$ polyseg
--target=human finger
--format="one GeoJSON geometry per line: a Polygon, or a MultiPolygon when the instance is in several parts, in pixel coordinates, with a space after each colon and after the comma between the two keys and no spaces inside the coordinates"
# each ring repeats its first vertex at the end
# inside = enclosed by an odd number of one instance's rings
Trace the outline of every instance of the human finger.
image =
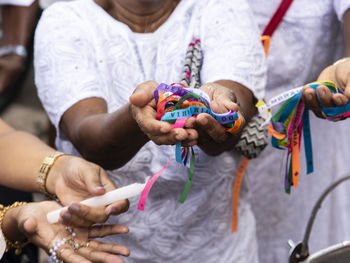
{"type": "Polygon", "coordinates": [[[338,93],[337,94],[333,94],[332,99],[334,105],[339,107],[340,106],[346,105],[348,103],[349,99],[345,95],[338,93]]]}
{"type": "Polygon", "coordinates": [[[196,121],[197,125],[199,126],[201,130],[205,131],[216,143],[220,143],[225,142],[228,138],[228,134],[225,130],[220,123],[217,122],[214,118],[207,114],[203,113],[197,116],[196,121]]]}
{"type": "Polygon", "coordinates": [[[28,235],[31,235],[35,233],[37,229],[37,222],[34,217],[30,216],[30,217],[26,219],[21,227],[22,228],[24,233],[28,235]]]}
{"type": "Polygon", "coordinates": [[[236,110],[237,112],[239,108],[237,104],[227,96],[219,95],[216,99],[212,101],[210,107],[213,112],[218,113],[225,113],[231,110],[236,110]]]}
{"type": "Polygon", "coordinates": [[[160,135],[168,133],[171,131],[171,126],[169,123],[162,121],[156,120],[155,116],[150,116],[150,115],[146,113],[146,114],[143,113],[136,116],[136,120],[138,124],[141,129],[145,134],[160,135]]]}
{"type": "Polygon", "coordinates": [[[151,101],[154,97],[154,90],[158,87],[158,83],[154,81],[146,81],[137,86],[137,87],[134,92],[130,97],[129,99],[130,103],[138,107],[142,107],[144,106],[151,101]]]}
{"type": "Polygon", "coordinates": [[[94,165],[91,167],[81,168],[82,170],[84,180],[84,184],[86,185],[87,190],[90,194],[95,196],[98,195],[103,195],[106,191],[101,179],[103,177],[108,177],[108,176],[104,170],[100,167],[96,165],[94,165]]]}
{"type": "MultiPolygon", "coordinates": [[[[75,214],[73,213],[80,213],[78,212],[73,212],[72,210],[76,209],[74,205],[73,207],[74,208],[70,210],[68,209],[64,209],[64,210],[60,212],[60,216],[58,222],[62,224],[74,227],[88,227],[96,223],[97,223],[96,220],[100,220],[100,218],[97,218],[93,220],[88,220],[86,217],[75,214]]],[[[101,209],[103,210],[99,213],[102,213],[104,217],[108,218],[107,217],[107,215],[105,213],[104,208],[101,209]]]]}
{"type": "Polygon", "coordinates": [[[83,221],[98,223],[102,223],[106,221],[108,217],[105,212],[105,207],[91,207],[78,203],[74,202],[68,206],[68,210],[72,215],[72,219],[76,219],[74,218],[85,220],[83,221]]]}
{"type": "Polygon", "coordinates": [[[304,103],[306,107],[314,112],[318,117],[323,118],[322,113],[321,115],[320,105],[318,101],[317,95],[315,90],[308,86],[304,86],[302,90],[302,98],[304,103]]]}
{"type": "Polygon", "coordinates": [[[186,128],[190,128],[195,129],[196,119],[193,117],[191,117],[187,119],[184,126],[186,128]]]}
{"type": "Polygon", "coordinates": [[[58,258],[64,262],[69,263],[91,263],[93,262],[89,260],[75,252],[69,245],[64,245],[63,247],[58,250],[58,258]]]}
{"type": "MultiPolygon", "coordinates": [[[[96,251],[97,250],[103,252],[121,255],[126,256],[126,257],[130,255],[130,250],[126,247],[121,245],[109,243],[107,243],[95,240],[90,240],[92,241],[88,241],[88,248],[92,248],[91,249],[96,251]]],[[[86,247],[86,246],[87,245],[83,246],[86,247]]]]}
{"type": "Polygon", "coordinates": [[[89,247],[81,247],[77,252],[77,253],[85,258],[89,258],[92,262],[97,263],[120,263],[124,262],[119,256],[115,255],[105,252],[103,252],[99,250],[92,249],[89,247]]]}
{"type": "Polygon", "coordinates": [[[186,130],[188,134],[188,135],[187,139],[182,141],[182,145],[187,147],[196,145],[198,142],[198,136],[199,138],[198,132],[194,129],[190,129],[186,130]]]}
{"type": "Polygon", "coordinates": [[[114,234],[124,234],[129,232],[129,228],[125,225],[122,225],[116,224],[114,225],[98,225],[90,227],[88,234],[89,238],[98,238],[103,237],[114,234]]]}
{"type": "Polygon", "coordinates": [[[106,207],[105,212],[107,215],[118,215],[125,212],[129,209],[129,204],[130,206],[129,200],[125,199],[114,203],[106,207]]]}
{"type": "Polygon", "coordinates": [[[171,145],[175,144],[180,141],[186,140],[188,135],[185,129],[181,128],[175,128],[177,129],[172,129],[169,133],[161,135],[154,135],[150,134],[149,137],[152,141],[158,145],[171,145]]]}
{"type": "Polygon", "coordinates": [[[333,107],[335,106],[332,99],[332,93],[326,86],[322,85],[321,85],[317,87],[317,91],[319,95],[320,100],[323,106],[326,107],[333,107]]]}

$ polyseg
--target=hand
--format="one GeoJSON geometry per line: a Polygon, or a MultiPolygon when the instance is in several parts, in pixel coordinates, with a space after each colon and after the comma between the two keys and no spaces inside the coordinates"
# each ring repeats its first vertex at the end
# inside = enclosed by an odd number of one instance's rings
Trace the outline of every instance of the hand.
{"type": "MultiPolygon", "coordinates": [[[[75,252],[71,245],[67,242],[58,249],[59,258],[65,262],[73,263],[108,262],[124,262],[118,255],[129,256],[129,249],[123,246],[106,243],[94,240],[89,241],[89,239],[107,236],[107,235],[128,233],[129,229],[123,225],[105,225],[103,226],[98,226],[74,228],[76,235],[74,239],[74,243],[79,244],[85,244],[89,243],[88,247],[81,247],[75,252]]],[[[64,238],[69,239],[71,235],[67,231],[65,226],[60,224],[49,224],[46,219],[46,214],[51,211],[61,207],[54,202],[46,201],[47,202],[32,203],[16,208],[10,209],[6,214],[4,223],[15,221],[21,234],[27,237],[31,241],[48,252],[54,241],[62,240],[64,238]]],[[[12,236],[5,233],[7,237],[12,236]]]]}
{"type": "Polygon", "coordinates": [[[237,111],[239,116],[242,120],[242,124],[240,130],[235,134],[231,134],[225,131],[222,125],[216,121],[213,117],[208,114],[203,113],[198,115],[197,118],[190,118],[186,123],[185,128],[193,128],[197,130],[199,134],[198,144],[204,152],[210,155],[217,155],[225,151],[232,149],[239,139],[240,133],[244,126],[245,122],[243,115],[239,112],[239,108],[236,97],[232,90],[224,86],[217,83],[209,83],[202,86],[200,89],[206,92],[209,96],[211,101],[210,106],[211,110],[216,113],[224,113],[233,110],[237,111]]]}
{"type": "Polygon", "coordinates": [[[130,98],[130,102],[132,105],[132,110],[133,116],[142,131],[154,142],[159,145],[168,145],[175,144],[180,141],[185,141],[189,145],[193,145],[197,143],[198,133],[193,129],[186,129],[180,128],[172,129],[170,124],[166,122],[162,121],[158,121],[156,118],[156,103],[154,97],[154,92],[158,85],[155,81],[148,81],[139,85],[136,89],[133,94],[130,98]]]}
{"type": "MultiPolygon", "coordinates": [[[[341,62],[336,65],[332,65],[324,69],[318,77],[318,81],[333,81],[345,94],[333,94],[326,86],[322,85],[317,87],[317,91],[322,104],[325,107],[334,107],[346,105],[348,103],[350,96],[350,78],[348,78],[350,71],[350,61],[346,60],[348,61],[341,62]]],[[[316,92],[311,88],[307,86],[304,86],[302,92],[302,99],[305,104],[305,106],[314,112],[317,117],[323,118],[321,111],[320,104],[318,100],[316,92]]]]}
{"type": "Polygon", "coordinates": [[[49,192],[56,195],[63,205],[71,205],[67,211],[60,216],[63,216],[60,221],[67,224],[68,224],[73,216],[74,219],[74,212],[79,211],[80,207],[85,207],[86,217],[90,219],[98,218],[98,222],[105,221],[110,214],[116,215],[128,210],[129,204],[128,200],[119,201],[106,207],[92,208],[80,205],[78,203],[70,204],[73,202],[78,202],[93,196],[102,195],[107,192],[116,189],[116,187],[105,171],[101,167],[97,165],[74,156],[65,155],[58,158],[48,174],[46,186],[49,192]]]}

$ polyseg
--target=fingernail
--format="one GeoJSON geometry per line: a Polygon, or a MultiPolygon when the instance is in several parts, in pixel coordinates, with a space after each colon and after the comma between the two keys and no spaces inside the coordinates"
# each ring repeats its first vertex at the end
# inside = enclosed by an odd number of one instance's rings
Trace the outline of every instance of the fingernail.
{"type": "Polygon", "coordinates": [[[201,121],[202,124],[205,125],[208,123],[208,120],[205,118],[204,117],[201,121]]]}
{"type": "Polygon", "coordinates": [[[324,97],[325,93],[322,89],[318,91],[319,95],[322,97],[324,97]]]}
{"type": "Polygon", "coordinates": [[[63,219],[65,220],[69,220],[71,218],[71,214],[69,213],[64,213],[62,216],[63,219]]]}
{"type": "Polygon", "coordinates": [[[335,98],[336,102],[337,105],[342,105],[343,103],[342,99],[338,97],[335,98]]]}
{"type": "Polygon", "coordinates": [[[310,94],[308,94],[306,95],[307,99],[307,100],[311,101],[313,98],[314,97],[310,94]]]}
{"type": "Polygon", "coordinates": [[[95,189],[99,191],[102,190],[104,190],[104,187],[100,186],[96,186],[95,189]]]}
{"type": "Polygon", "coordinates": [[[68,208],[69,210],[76,213],[80,211],[80,206],[77,204],[71,204],[68,208]]]}

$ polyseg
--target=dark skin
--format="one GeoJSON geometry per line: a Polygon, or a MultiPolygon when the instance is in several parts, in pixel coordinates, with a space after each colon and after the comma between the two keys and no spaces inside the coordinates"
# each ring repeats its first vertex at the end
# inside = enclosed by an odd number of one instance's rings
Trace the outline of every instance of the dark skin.
{"type": "MultiPolygon", "coordinates": [[[[114,112],[108,113],[106,102],[100,98],[90,98],[80,101],[67,110],[62,117],[60,124],[61,129],[83,156],[87,159],[97,163],[108,169],[112,169],[120,167],[130,160],[140,149],[145,144],[150,140],[160,145],[171,145],[181,141],[185,145],[190,146],[198,143],[207,154],[216,155],[224,151],[231,149],[238,140],[238,136],[228,134],[211,116],[204,114],[199,115],[197,119],[189,120],[186,124],[186,129],[178,128],[172,130],[169,123],[157,121],[153,92],[159,84],[152,81],[140,84],[130,98],[130,102],[114,112]]],[[[170,0],[165,1],[157,0],[152,1],[130,0],[116,0],[112,1],[104,0],[96,0],[96,3],[106,10],[112,17],[125,23],[136,33],[153,32],[164,23],[179,2],[170,0]]],[[[230,110],[239,110],[242,118],[248,120],[254,115],[254,97],[250,90],[235,82],[226,80],[223,80],[200,87],[208,93],[212,101],[212,109],[216,112],[221,113],[230,110]]]]}
{"type": "MultiPolygon", "coordinates": [[[[317,89],[322,103],[324,107],[331,107],[342,106],[348,103],[350,96],[350,61],[348,60],[335,65],[331,65],[324,69],[318,77],[318,81],[327,80],[333,81],[340,89],[344,91],[344,95],[340,94],[333,94],[325,85],[320,85],[317,89]]],[[[320,105],[315,91],[311,88],[307,86],[304,86],[302,92],[302,97],[303,101],[307,107],[315,113],[315,115],[321,118],[324,118],[321,113],[320,105]]],[[[346,52],[345,53],[345,57],[350,57],[350,9],[344,15],[344,32],[346,52]]]]}
{"type": "MultiPolygon", "coordinates": [[[[39,8],[37,0],[31,6],[27,7],[6,5],[2,7],[3,37],[1,40],[1,46],[10,45],[21,45],[28,48],[29,42],[34,30],[38,17],[39,8]]],[[[15,54],[10,54],[0,58],[0,95],[4,92],[5,88],[14,83],[18,77],[25,69],[25,58],[15,54]]]]}

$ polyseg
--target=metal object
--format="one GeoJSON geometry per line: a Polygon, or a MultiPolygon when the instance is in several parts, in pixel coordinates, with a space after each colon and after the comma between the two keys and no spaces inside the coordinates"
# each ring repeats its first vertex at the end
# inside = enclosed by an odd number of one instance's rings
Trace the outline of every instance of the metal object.
{"type": "Polygon", "coordinates": [[[343,177],[329,186],[322,194],[314,206],[309,219],[304,236],[303,240],[300,244],[296,244],[291,240],[287,241],[291,247],[289,262],[290,263],[346,263],[350,262],[350,241],[345,241],[327,248],[319,251],[311,255],[309,253],[308,243],[311,232],[312,227],[317,213],[320,208],[322,203],[327,195],[338,186],[338,185],[347,180],[350,179],[350,175],[343,177]]]}

